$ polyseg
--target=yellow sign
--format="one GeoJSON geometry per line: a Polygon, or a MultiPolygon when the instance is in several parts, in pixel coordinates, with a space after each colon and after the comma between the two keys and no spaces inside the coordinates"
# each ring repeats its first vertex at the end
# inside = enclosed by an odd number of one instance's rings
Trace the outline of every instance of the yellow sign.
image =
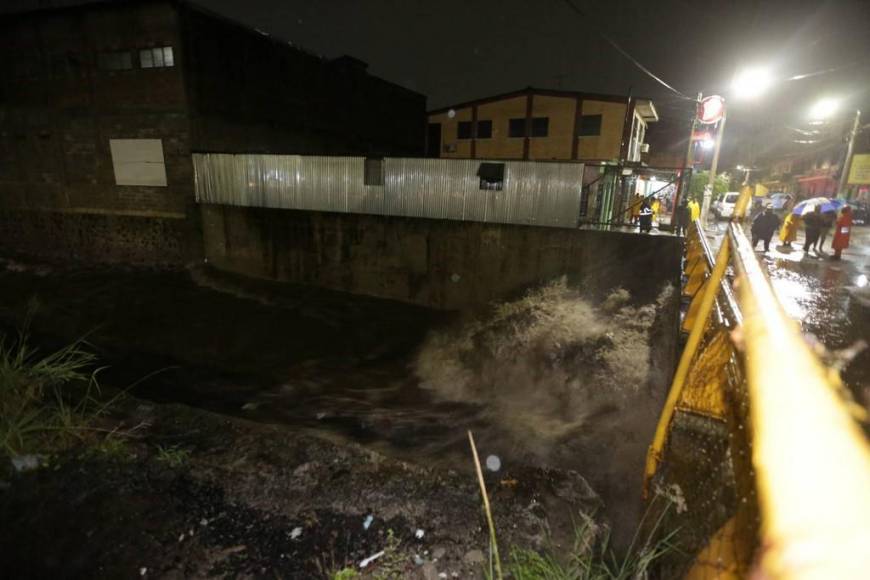
{"type": "Polygon", "coordinates": [[[870,184],[870,154],[862,154],[858,155],[853,155],[848,180],[848,184],[870,184]]]}

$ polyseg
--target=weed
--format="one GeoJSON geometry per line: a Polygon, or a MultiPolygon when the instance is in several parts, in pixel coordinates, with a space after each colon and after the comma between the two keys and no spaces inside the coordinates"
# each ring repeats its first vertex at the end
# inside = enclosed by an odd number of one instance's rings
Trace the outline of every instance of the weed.
{"type": "Polygon", "coordinates": [[[383,555],[379,560],[377,570],[372,577],[376,580],[400,580],[404,577],[405,559],[399,549],[402,542],[395,535],[392,529],[388,529],[386,544],[383,555]]]}
{"type": "Polygon", "coordinates": [[[63,447],[73,439],[82,439],[91,420],[105,412],[108,405],[98,402],[99,389],[95,356],[83,349],[83,340],[76,341],[45,356],[29,344],[28,328],[32,313],[28,312],[24,323],[16,338],[0,335],[0,453],[11,456],[31,452],[43,452],[63,447]]]}
{"type": "Polygon", "coordinates": [[[134,456],[130,448],[126,438],[110,433],[97,444],[93,448],[95,452],[115,459],[126,460],[134,456]]]}
{"type": "Polygon", "coordinates": [[[157,451],[157,461],[164,463],[172,467],[178,467],[186,463],[190,456],[190,451],[179,447],[180,446],[172,446],[166,447],[162,446],[158,446],[157,451]]]}
{"type": "Polygon", "coordinates": [[[582,523],[575,528],[575,540],[572,550],[567,554],[541,554],[536,551],[514,547],[510,552],[504,575],[498,555],[496,532],[494,525],[473,437],[469,431],[469,439],[481,489],[484,511],[490,530],[489,546],[490,561],[483,571],[484,577],[490,580],[501,580],[506,577],[516,580],[646,580],[655,564],[668,555],[680,551],[673,541],[679,530],[675,529],[662,535],[661,525],[671,506],[679,505],[669,494],[657,493],[650,502],[635,531],[634,536],[624,556],[620,558],[610,545],[609,530],[596,524],[591,517],[585,515],[582,523]],[[651,526],[646,522],[651,514],[657,514],[651,526]],[[658,498],[666,501],[663,507],[657,504],[658,498]]]}
{"type": "Polygon", "coordinates": [[[330,576],[330,580],[354,580],[360,577],[360,575],[357,571],[352,568],[345,568],[341,570],[334,573],[330,576]]]}

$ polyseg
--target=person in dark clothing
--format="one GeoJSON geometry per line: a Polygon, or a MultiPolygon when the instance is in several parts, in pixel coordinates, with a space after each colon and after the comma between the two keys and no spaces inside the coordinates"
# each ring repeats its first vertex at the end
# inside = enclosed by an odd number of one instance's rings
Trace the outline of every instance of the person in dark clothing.
{"type": "Polygon", "coordinates": [[[652,227],[653,212],[647,200],[644,200],[640,208],[638,216],[640,233],[646,233],[651,231],[652,227]]]}
{"type": "Polygon", "coordinates": [[[822,214],[822,226],[820,230],[818,239],[815,245],[815,249],[817,253],[821,251],[833,225],[836,220],[836,214],[832,212],[822,214]]]}
{"type": "Polygon", "coordinates": [[[767,205],[761,213],[757,215],[753,221],[751,229],[753,249],[756,247],[759,241],[764,241],[764,251],[769,252],[770,241],[773,235],[779,227],[779,219],[774,213],[771,207],[767,205]]]}
{"type": "Polygon", "coordinates": [[[822,214],[820,206],[816,206],[813,212],[808,214],[804,217],[805,229],[805,241],[803,249],[805,253],[808,253],[810,248],[815,244],[819,237],[822,227],[824,227],[824,218],[822,214]]]}
{"type": "Polygon", "coordinates": [[[675,235],[685,235],[689,221],[690,213],[685,197],[675,209],[673,214],[674,230],[675,235]]]}

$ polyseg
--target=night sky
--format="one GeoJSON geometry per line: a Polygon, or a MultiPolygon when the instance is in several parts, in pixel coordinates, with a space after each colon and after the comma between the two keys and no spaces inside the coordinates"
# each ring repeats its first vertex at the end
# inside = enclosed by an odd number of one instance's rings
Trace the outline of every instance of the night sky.
{"type": "MultiPolygon", "coordinates": [[[[598,33],[603,31],[652,71],[686,95],[717,92],[729,98],[729,120],[732,149],[746,131],[772,130],[804,123],[809,105],[823,95],[844,98],[844,108],[870,107],[870,0],[809,1],[805,0],[719,0],[712,2],[681,0],[573,0],[588,16],[580,16],[559,0],[196,0],[196,3],[329,58],[348,53],[369,63],[371,73],[425,94],[430,108],[530,86],[653,96],[662,116],[685,116],[686,101],[655,82],[616,51],[598,33]],[[779,79],[835,67],[847,68],[801,81],[783,81],[757,102],[740,102],[729,95],[730,79],[740,67],[754,64],[767,65],[779,79]]],[[[9,0],[10,5],[71,3],[75,0],[9,0]]]]}
{"type": "Polygon", "coordinates": [[[202,5],[328,57],[350,54],[368,62],[372,73],[426,94],[431,108],[530,86],[653,96],[663,118],[687,118],[686,101],[655,82],[614,49],[598,33],[602,31],[653,72],[685,95],[721,93],[729,99],[729,124],[723,152],[724,167],[759,159],[793,144],[790,127],[804,127],[809,106],[823,95],[843,98],[843,115],[857,107],[870,108],[870,0],[843,0],[820,2],[801,0],[727,1],[573,0],[589,17],[583,18],[559,0],[197,0],[202,5]],[[755,64],[767,66],[780,79],[837,67],[847,68],[799,81],[782,81],[758,101],[742,102],[729,96],[730,81],[738,69],[755,64]]]}

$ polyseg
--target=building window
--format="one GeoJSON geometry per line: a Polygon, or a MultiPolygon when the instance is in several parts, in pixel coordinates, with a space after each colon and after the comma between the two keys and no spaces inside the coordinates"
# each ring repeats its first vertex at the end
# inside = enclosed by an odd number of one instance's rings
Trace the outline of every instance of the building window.
{"type": "Polygon", "coordinates": [[[381,158],[366,158],[364,168],[364,185],[369,186],[383,186],[385,182],[384,169],[384,160],[381,158]]]}
{"type": "Polygon", "coordinates": [[[513,118],[509,120],[509,132],[508,130],[509,137],[526,137],[526,118],[513,118]]]}
{"type": "Polygon", "coordinates": [[[115,51],[111,52],[104,52],[99,55],[99,67],[104,70],[112,71],[123,70],[129,70],[133,68],[132,61],[132,55],[130,51],[115,51]]]}
{"type": "Polygon", "coordinates": [[[578,136],[599,136],[601,132],[602,115],[582,115],[580,119],[578,130],[578,136]]]}
{"type": "Polygon", "coordinates": [[[503,190],[504,182],[504,171],[505,165],[502,163],[481,163],[478,172],[479,179],[479,190],[494,190],[499,191],[503,190]]]}
{"type": "Polygon", "coordinates": [[[472,121],[459,121],[457,127],[457,139],[471,139],[472,135],[472,121]]]}
{"type": "Polygon", "coordinates": [[[492,137],[492,120],[478,120],[476,127],[476,139],[488,139],[492,137]]]}
{"type": "Polygon", "coordinates": [[[140,50],[139,55],[141,68],[161,68],[174,66],[174,61],[173,48],[170,46],[159,47],[140,50]]]}
{"type": "Polygon", "coordinates": [[[533,118],[532,121],[531,133],[531,137],[547,137],[548,133],[549,117],[541,117],[539,118],[533,118]]]}

